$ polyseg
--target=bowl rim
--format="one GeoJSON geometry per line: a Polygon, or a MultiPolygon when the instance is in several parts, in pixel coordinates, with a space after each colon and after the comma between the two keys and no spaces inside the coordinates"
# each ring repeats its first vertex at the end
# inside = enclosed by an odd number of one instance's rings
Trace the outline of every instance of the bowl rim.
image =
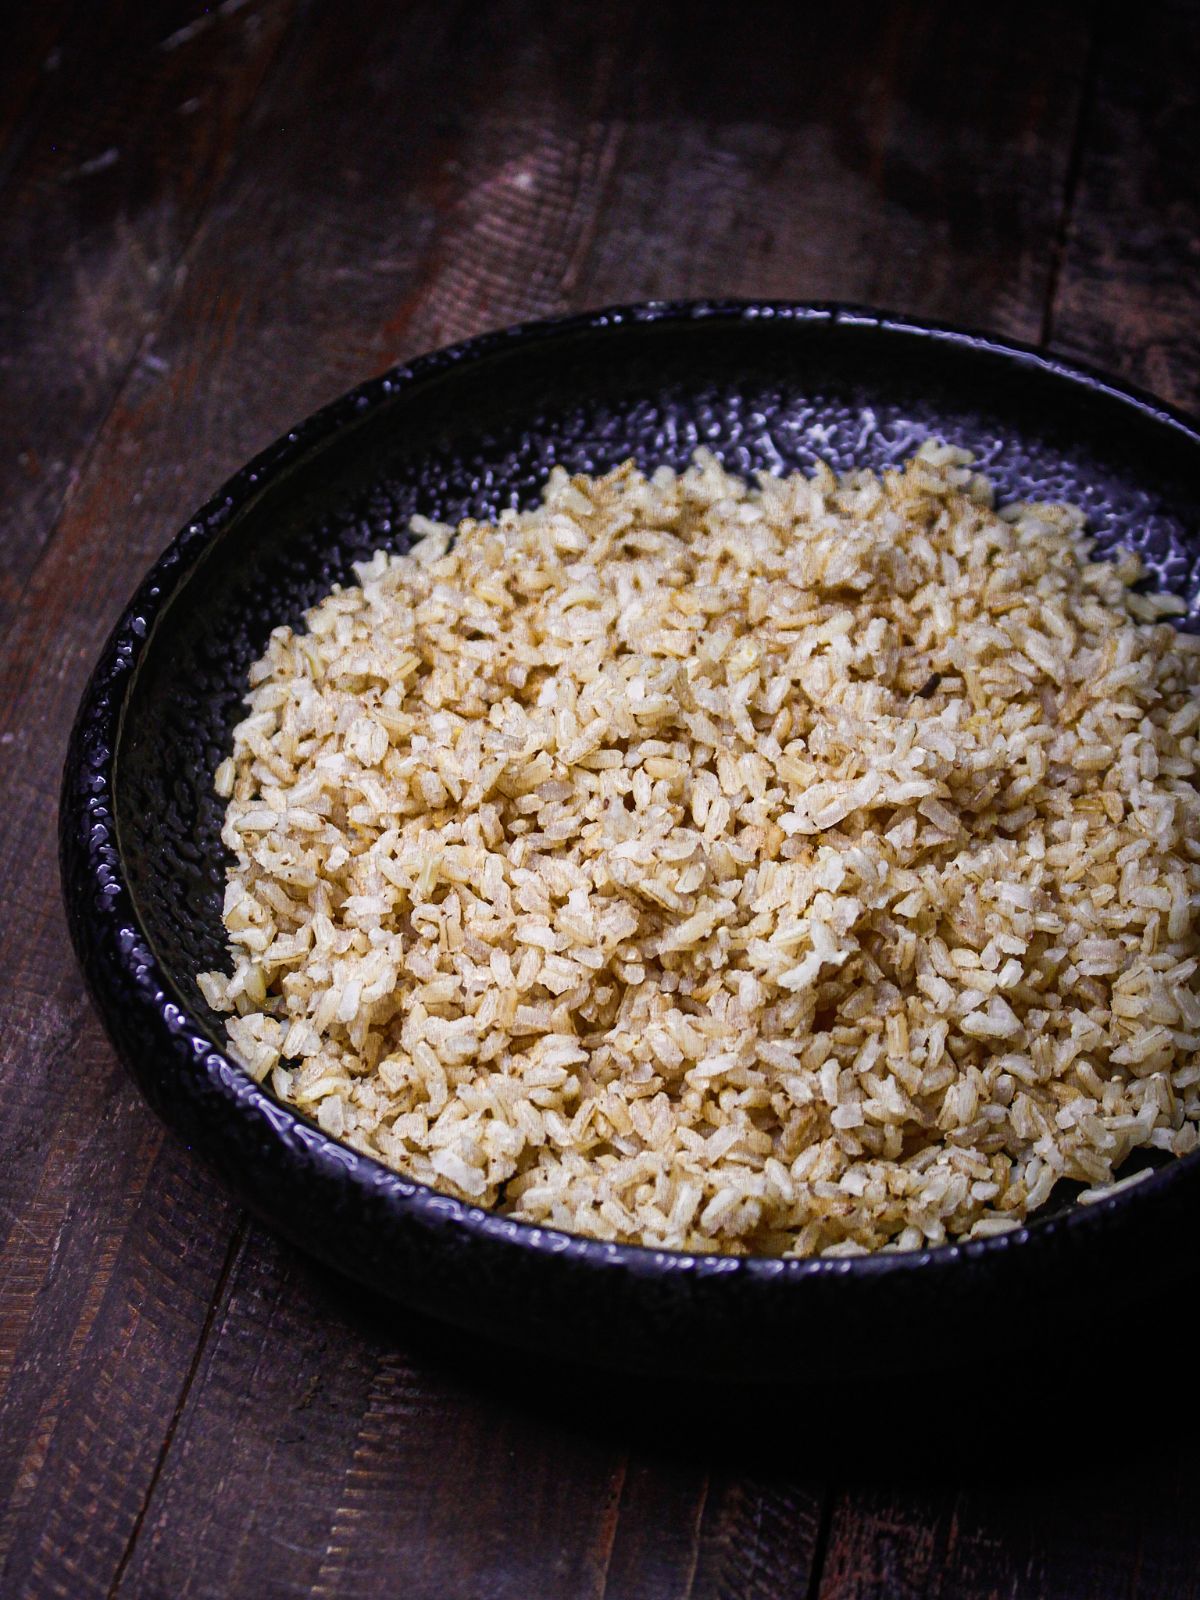
{"type": "Polygon", "coordinates": [[[655,324],[791,322],[943,344],[1025,368],[1128,409],[1200,449],[1200,425],[1181,409],[1083,362],[1048,354],[1029,343],[934,320],[840,302],[717,298],[645,301],[532,320],[485,332],[395,365],[323,406],[254,456],[190,517],[151,567],[120,614],[88,680],[71,733],[63,775],[60,810],[60,869],[73,945],[107,1023],[103,989],[116,977],[166,1047],[204,1078],[228,1109],[256,1122],[258,1134],[290,1161],[303,1149],[314,1188],[320,1180],[371,1192],[394,1213],[543,1256],[566,1255],[588,1266],[649,1276],[736,1276],[794,1284],[826,1278],[891,1278],[1055,1248],[1064,1235],[1098,1235],[1118,1220],[1144,1217],[1200,1177],[1200,1151],[1170,1160],[1136,1183],[1081,1206],[1077,1201],[991,1237],[849,1256],[781,1257],[695,1252],[605,1241],[510,1217],[442,1193],[333,1138],[251,1078],[189,1011],[169,970],[160,963],[137,911],[124,869],[116,817],[116,764],[126,709],[140,657],[153,639],[156,623],[226,527],[251,508],[272,482],[399,395],[461,366],[481,363],[523,347],[655,324]]]}

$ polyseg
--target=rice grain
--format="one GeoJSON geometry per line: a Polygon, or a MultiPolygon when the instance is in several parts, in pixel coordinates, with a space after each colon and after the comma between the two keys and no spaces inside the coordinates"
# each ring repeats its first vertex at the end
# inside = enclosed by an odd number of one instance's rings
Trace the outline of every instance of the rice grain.
{"type": "Polygon", "coordinates": [[[622,467],[598,480],[552,472],[539,509],[452,529],[417,518],[409,554],[377,553],[306,616],[304,630],[278,627],[251,674],[246,714],[215,777],[232,857],[224,913],[233,969],[198,979],[245,1068],[354,1148],[463,1199],[578,1233],[678,1249],[801,1255],[915,1247],[1012,1228],[1069,1179],[1098,1199],[1135,1149],[1191,1152],[1200,1120],[1198,642],[1162,620],[1182,607],[1172,596],[1137,594],[1138,561],[1091,562],[1081,512],[1067,505],[995,506],[966,453],[929,442],[903,470],[738,480],[702,450],[684,474],[622,467]]]}

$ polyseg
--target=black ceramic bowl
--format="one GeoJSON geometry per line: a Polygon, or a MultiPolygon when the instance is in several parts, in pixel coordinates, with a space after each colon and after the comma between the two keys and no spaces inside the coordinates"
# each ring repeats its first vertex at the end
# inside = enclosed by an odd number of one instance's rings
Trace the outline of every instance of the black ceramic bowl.
{"type": "Polygon", "coordinates": [[[724,303],[640,306],[515,328],[441,351],[365,384],[291,432],[231,480],[177,536],[120,619],[88,686],[69,747],[61,809],[62,872],[74,943],[109,1031],[150,1103],[173,1128],[207,1157],[240,1200],[304,1248],[387,1295],[465,1327],[575,1358],[653,1371],[763,1380],[910,1363],[1091,1315],[1191,1265],[1190,1231],[1200,1214],[1200,1156],[1169,1163],[1141,1184],[1086,1208],[1069,1205],[995,1240],[849,1260],[734,1259],[613,1246],[523,1224],[443,1196],[343,1147],[259,1087],[223,1052],[221,1023],[200,998],[193,974],[223,963],[221,809],[211,782],[237,719],[247,669],[276,623],[294,620],[377,545],[402,546],[412,512],[450,521],[532,501],[551,464],[598,472],[626,459],[680,466],[703,443],[735,471],[898,461],[929,433],[972,447],[1005,496],[1066,497],[1085,506],[1102,547],[1126,541],[1144,552],[1161,581],[1197,602],[1200,547],[1200,432],[1181,415],[1089,372],[995,340],[844,307],[724,303]]]}

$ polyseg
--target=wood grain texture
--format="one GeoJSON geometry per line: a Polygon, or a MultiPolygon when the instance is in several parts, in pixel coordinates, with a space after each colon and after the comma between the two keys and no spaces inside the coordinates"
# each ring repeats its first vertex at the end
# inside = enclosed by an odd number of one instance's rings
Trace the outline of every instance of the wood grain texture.
{"type": "Polygon", "coordinates": [[[585,280],[592,300],[734,294],[857,301],[975,324],[1024,337],[1037,336],[1081,91],[1089,30],[1084,6],[964,7],[947,3],[864,8],[761,5],[722,8],[721,26],[680,29],[644,18],[650,37],[626,70],[630,101],[622,109],[622,144],[585,280]]]}
{"type": "Polygon", "coordinates": [[[120,1588],[121,1594],[220,1596],[233,1593],[352,1595],[392,1593],[418,1600],[450,1600],[483,1594],[502,1600],[600,1594],[624,1469],[621,1448],[576,1426],[576,1410],[514,1405],[493,1351],[452,1339],[453,1359],[447,1360],[438,1331],[409,1321],[308,1263],[267,1235],[252,1232],[231,1279],[147,1525],[120,1588]],[[196,1494],[216,1473],[222,1486],[220,1495],[196,1494]]]}
{"type": "MultiPolygon", "coordinates": [[[[106,415],[170,288],[174,268],[229,162],[235,137],[276,48],[290,5],[261,3],[243,12],[226,4],[199,30],[194,6],[22,7],[29,70],[41,73],[23,97],[6,98],[0,203],[4,216],[0,334],[4,457],[0,464],[0,784],[4,793],[0,861],[10,896],[0,939],[0,1079],[4,1108],[0,1181],[0,1593],[104,1594],[134,1530],[219,1280],[236,1214],[182,1150],[167,1145],[118,1070],[84,999],[63,927],[54,868],[54,802],[70,706],[110,618],[87,601],[87,562],[68,561],[52,576],[53,604],[27,588],[106,415]]],[[[123,562],[119,523],[109,523],[107,544],[93,560],[117,588],[133,584],[140,560],[123,562]]]]}
{"type": "MultiPolygon", "coordinates": [[[[9,167],[0,197],[6,219],[0,239],[0,440],[0,628],[6,624],[75,481],[91,440],[135,360],[154,364],[151,331],[182,254],[229,164],[240,128],[279,43],[294,0],[255,0],[249,5],[218,5],[198,27],[194,7],[180,0],[148,5],[132,0],[78,8],[76,25],[35,63],[41,76],[25,117],[8,135],[9,167]]],[[[30,32],[42,7],[18,7],[30,32]]]]}
{"type": "MultiPolygon", "coordinates": [[[[923,1488],[900,1482],[845,1490],[834,1499],[820,1600],[865,1600],[869,1597],[1031,1596],[1068,1600],[1188,1596],[1200,1589],[1200,1554],[1188,1505],[1200,1488],[1200,1448],[1176,1426],[1143,1430],[1127,1415],[1109,1413],[1066,1462],[1045,1460],[1037,1419],[1064,1416],[1068,1393],[1109,1405],[1114,1384],[1088,1332],[1081,1329],[1080,1349],[1070,1353],[1070,1383],[1006,1371],[1000,1414],[977,1449],[961,1441],[945,1461],[927,1461],[923,1488]],[[1019,1478],[1022,1458],[1030,1462],[1027,1482],[1019,1478]]],[[[1194,410],[1200,409],[1200,120],[1195,88],[1200,61],[1200,17],[1194,4],[1152,4],[1132,23],[1123,8],[1103,7],[1099,26],[1054,289],[1046,324],[1054,348],[1089,359],[1194,410]]],[[[1132,1326],[1103,1333],[1104,1350],[1136,1349],[1147,1334],[1173,1347],[1191,1323],[1177,1296],[1141,1308],[1132,1326]]],[[[981,1396],[986,1411],[999,1397],[981,1396]]]]}
{"type": "MultiPolygon", "coordinates": [[[[254,381],[241,387],[253,421],[296,401],[296,374],[313,373],[311,339],[329,352],[320,376],[339,389],[358,367],[516,317],[649,292],[754,292],[764,262],[794,294],[824,292],[806,280],[796,233],[781,230],[745,262],[729,225],[661,231],[663,217],[711,215],[729,131],[701,106],[706,60],[693,61],[670,137],[653,121],[658,89],[676,93],[678,31],[645,15],[631,16],[628,53],[617,71],[613,50],[586,14],[551,35],[537,6],[491,10],[491,28],[469,37],[453,17],[421,34],[422,56],[405,55],[394,23],[302,36],[273,90],[261,142],[189,264],[189,282],[159,343],[166,359],[201,349],[219,394],[232,391],[194,295],[236,296],[237,351],[251,355],[254,381]],[[284,140],[268,131],[314,98],[307,74],[316,62],[364,90],[284,140]],[[353,52],[369,33],[371,56],[406,62],[402,84],[382,76],[379,96],[353,52]],[[331,192],[325,172],[343,150],[364,151],[371,129],[373,152],[354,155],[355,193],[331,192]],[[454,110],[439,109],[428,62],[455,54],[454,110]],[[297,244],[294,218],[320,209],[322,237],[297,244]],[[405,254],[397,237],[371,232],[380,217],[417,243],[405,254]],[[304,250],[303,278],[270,250],[304,250]],[[399,221],[379,199],[398,191],[406,196],[399,221]],[[260,219],[253,257],[245,251],[249,215],[260,219]],[[663,277],[648,286],[639,275],[649,261],[663,277]]],[[[280,1593],[350,1594],[395,1582],[406,1593],[540,1593],[689,1593],[735,1597],[802,1591],[809,1581],[820,1508],[819,1484],[791,1464],[766,1478],[730,1471],[723,1448],[705,1450],[684,1466],[611,1443],[601,1461],[556,1447],[564,1504],[577,1508],[572,1560],[561,1543],[560,1512],[534,1503],[514,1534],[504,1502],[464,1528],[438,1515],[444,1502],[486,1497],[506,1465],[501,1430],[478,1407],[438,1405],[427,1423],[414,1424],[396,1394],[443,1393],[440,1381],[406,1351],[397,1369],[335,1310],[339,1297],[329,1294],[342,1372],[359,1375],[340,1401],[342,1426],[304,1466],[286,1537],[273,1543],[269,1568],[280,1593]],[[410,1465],[428,1431],[442,1433],[444,1450],[410,1465]]],[[[231,1441],[219,1423],[240,1380],[223,1376],[238,1350],[259,1360],[267,1377],[294,1359],[292,1338],[273,1357],[246,1295],[235,1293],[221,1315],[127,1573],[132,1592],[217,1594],[258,1571],[265,1490],[254,1459],[244,1462],[215,1513],[246,1512],[183,1546],[175,1530],[216,1472],[231,1473],[231,1441]]],[[[1066,80],[1055,63],[1044,81],[1026,75],[1020,106],[1007,105],[988,133],[1006,161],[1044,99],[1060,108],[1032,182],[1015,197],[1002,251],[987,237],[987,270],[1001,286],[989,315],[1033,328],[1040,316],[1037,239],[1067,165],[1066,80]]],[[[785,93],[766,96],[762,140],[745,134],[725,181],[782,217],[791,199],[825,183],[824,144],[789,126],[785,93]],[[766,144],[782,139],[788,159],[769,160],[766,144]]],[[[885,127],[856,150],[860,212],[842,224],[829,208],[823,236],[858,263],[853,295],[905,302],[904,259],[860,246],[864,234],[882,237],[891,205],[872,174],[891,149],[885,127]]],[[[269,1402],[269,1380],[243,1430],[296,1473],[287,1417],[269,1402]]],[[[850,28],[835,39],[839,90],[853,101],[869,92],[870,75],[850,28]]],[[[945,129],[921,139],[906,133],[908,157],[948,183],[955,156],[945,129]]],[[[762,76],[760,36],[741,26],[730,45],[739,69],[762,76]]],[[[907,305],[944,314],[951,271],[907,305]]],[[[792,12],[776,9],[791,38],[777,71],[790,71],[802,41],[792,12]]],[[[919,49],[896,73],[920,97],[919,49]]],[[[953,71],[969,72],[975,46],[960,32],[953,71]]],[[[519,1459],[536,1461],[548,1446],[524,1430],[519,1459]]],[[[833,96],[811,111],[835,122],[833,96]]]]}
{"type": "Polygon", "coordinates": [[[1095,84],[1083,133],[1077,188],[1050,325],[1052,344],[1130,378],[1178,405],[1200,413],[1200,95],[1200,22],[1195,4],[1154,1],[1132,21],[1126,8],[1110,6],[1099,34],[1095,84]]]}
{"type": "MultiPolygon", "coordinates": [[[[1104,1600],[1117,1594],[1139,1600],[1182,1600],[1200,1593],[1196,1540],[1190,1509],[1198,1479],[1195,1450],[1189,1444],[1122,1429],[1122,1449],[1096,1436],[1093,1452],[1064,1461],[1056,1444],[1045,1438],[1008,1448],[1006,1460],[992,1439],[990,1452],[956,1451],[929,1484],[861,1489],[837,1496],[832,1512],[828,1553],[819,1590],[822,1600],[945,1600],[960,1596],[1015,1596],[1030,1600],[1104,1600]],[[1141,1460],[1140,1471],[1131,1474],[1126,1449],[1141,1460]]],[[[1040,1418],[1053,1417],[1056,1395],[1045,1393],[1040,1418]]]]}
{"type": "Polygon", "coordinates": [[[49,0],[44,4],[19,7],[6,30],[5,49],[0,60],[0,186],[10,172],[37,118],[31,110],[41,98],[49,97],[63,64],[64,45],[73,46],[82,26],[82,0],[49,0]]]}
{"type": "MultiPolygon", "coordinates": [[[[0,168],[15,335],[2,347],[0,420],[33,450],[9,465],[0,542],[0,746],[8,916],[0,941],[0,1594],[73,1596],[371,1595],[765,1600],[808,1595],[1192,1593],[1198,1548],[1184,1529],[1198,1474],[1185,1441],[1145,1471],[1134,1438],[1028,1483],[961,1449],[888,1451],[871,1406],[809,1386],[761,1405],[529,1365],[386,1309],[242,1222],[186,1152],[160,1134],[126,1085],[84,1001],[57,907],[51,821],[64,735],[90,661],[134,580],[186,514],[251,452],[363,375],[435,344],[525,316],[646,295],[745,293],[859,299],[1034,337],[1048,318],[1055,339],[1188,398],[1195,391],[1195,275],[1181,287],[1196,239],[1195,6],[1164,6],[1131,50],[1110,26],[1089,54],[1091,7],[713,5],[682,19],[674,7],[363,0],[328,8],[258,0],[216,6],[70,7],[28,25],[30,56],[58,39],[53,84],[21,65],[0,168]],[[1147,140],[1136,119],[1153,85],[1159,112],[1147,140]]],[[[1012,1376],[999,1450],[1006,1465],[1039,1448],[1038,1421],[1061,1402],[1012,1376]]]]}
{"type": "MultiPolygon", "coordinates": [[[[8,1079],[19,1086],[29,1116],[4,1128],[23,1160],[9,1166],[9,1282],[21,1291],[7,1327],[15,1378],[4,1436],[15,1441],[45,1416],[32,1446],[14,1448],[4,1551],[8,1582],[19,1592],[107,1593],[172,1429],[228,1241],[233,1217],[173,1145],[155,1162],[161,1139],[138,1112],[118,1127],[138,1184],[119,1206],[96,1183],[94,1165],[114,1155],[98,1141],[86,1170],[74,1171],[35,1131],[65,1106],[85,1128],[96,1119],[98,1091],[113,1093],[111,1062],[82,1006],[53,893],[52,803],[62,739],[88,663],[140,568],[194,502],[245,454],[394,349],[396,327],[416,318],[422,343],[464,299],[464,291],[415,294],[441,207],[464,236],[476,226],[475,191],[487,192],[494,152],[479,145],[478,166],[454,158],[445,193],[438,145],[441,87],[429,74],[438,49],[453,55],[455,16],[440,5],[420,8],[402,39],[404,67],[379,72],[376,50],[396,21],[393,7],[362,8],[355,30],[326,10],[259,114],[263,136],[189,256],[150,354],[130,370],[46,553],[32,568],[4,658],[3,717],[16,762],[4,863],[14,903],[29,915],[9,928],[13,1002],[8,1079]],[[85,1229],[73,1229],[82,1263],[64,1286],[64,1298],[113,1308],[72,1331],[43,1296],[74,1215],[97,1200],[113,1237],[98,1257],[85,1229]],[[145,1278],[172,1290],[167,1334],[131,1345],[121,1316],[145,1278]],[[59,1210],[34,1239],[24,1219],[48,1184],[55,1189],[59,1210]],[[176,1222],[157,1256],[142,1241],[164,1216],[176,1222]],[[328,96],[329,71],[361,86],[353,99],[328,96]],[[127,1362],[134,1388],[91,1380],[127,1362]],[[180,1169],[196,1187],[183,1207],[171,1200],[180,1169]],[[47,978],[56,984],[61,1018],[48,1017],[47,978]],[[112,1515],[93,1530],[97,1494],[112,1515]],[[208,1214],[211,1230],[189,1238],[196,1217],[208,1214]],[[315,214],[325,220],[315,248],[309,224],[315,214]],[[90,1549],[91,1567],[81,1570],[76,1545],[90,1549]]],[[[525,285],[527,262],[514,247],[542,235],[543,212],[504,221],[513,294],[525,285]]],[[[481,54],[467,114],[485,106],[495,73],[481,54]]],[[[358,1435],[347,1431],[335,1469],[349,1473],[358,1435]]],[[[558,166],[552,198],[575,186],[558,166]]]]}

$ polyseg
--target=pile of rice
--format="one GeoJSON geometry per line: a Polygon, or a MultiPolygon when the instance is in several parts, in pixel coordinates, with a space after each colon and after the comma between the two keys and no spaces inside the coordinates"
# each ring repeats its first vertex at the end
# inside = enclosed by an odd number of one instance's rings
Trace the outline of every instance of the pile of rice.
{"type": "Polygon", "coordinates": [[[229,803],[223,838],[235,856],[224,907],[234,971],[199,978],[240,1062],[328,1132],[407,1174],[485,1207],[582,1234],[691,1250],[801,1255],[920,1246],[1012,1228],[1068,1178],[1102,1193],[1131,1151],[1191,1152],[1200,1118],[1200,991],[1194,911],[1200,886],[1200,643],[1159,620],[1180,602],[1136,591],[1137,559],[1090,563],[1079,511],[1067,505],[994,506],[966,453],[928,443],[902,471],[737,480],[701,451],[688,471],[619,469],[596,481],[554,471],[539,509],[453,530],[417,518],[409,554],[378,553],[306,616],[304,631],[278,627],[250,677],[249,712],[215,781],[229,803]]]}

